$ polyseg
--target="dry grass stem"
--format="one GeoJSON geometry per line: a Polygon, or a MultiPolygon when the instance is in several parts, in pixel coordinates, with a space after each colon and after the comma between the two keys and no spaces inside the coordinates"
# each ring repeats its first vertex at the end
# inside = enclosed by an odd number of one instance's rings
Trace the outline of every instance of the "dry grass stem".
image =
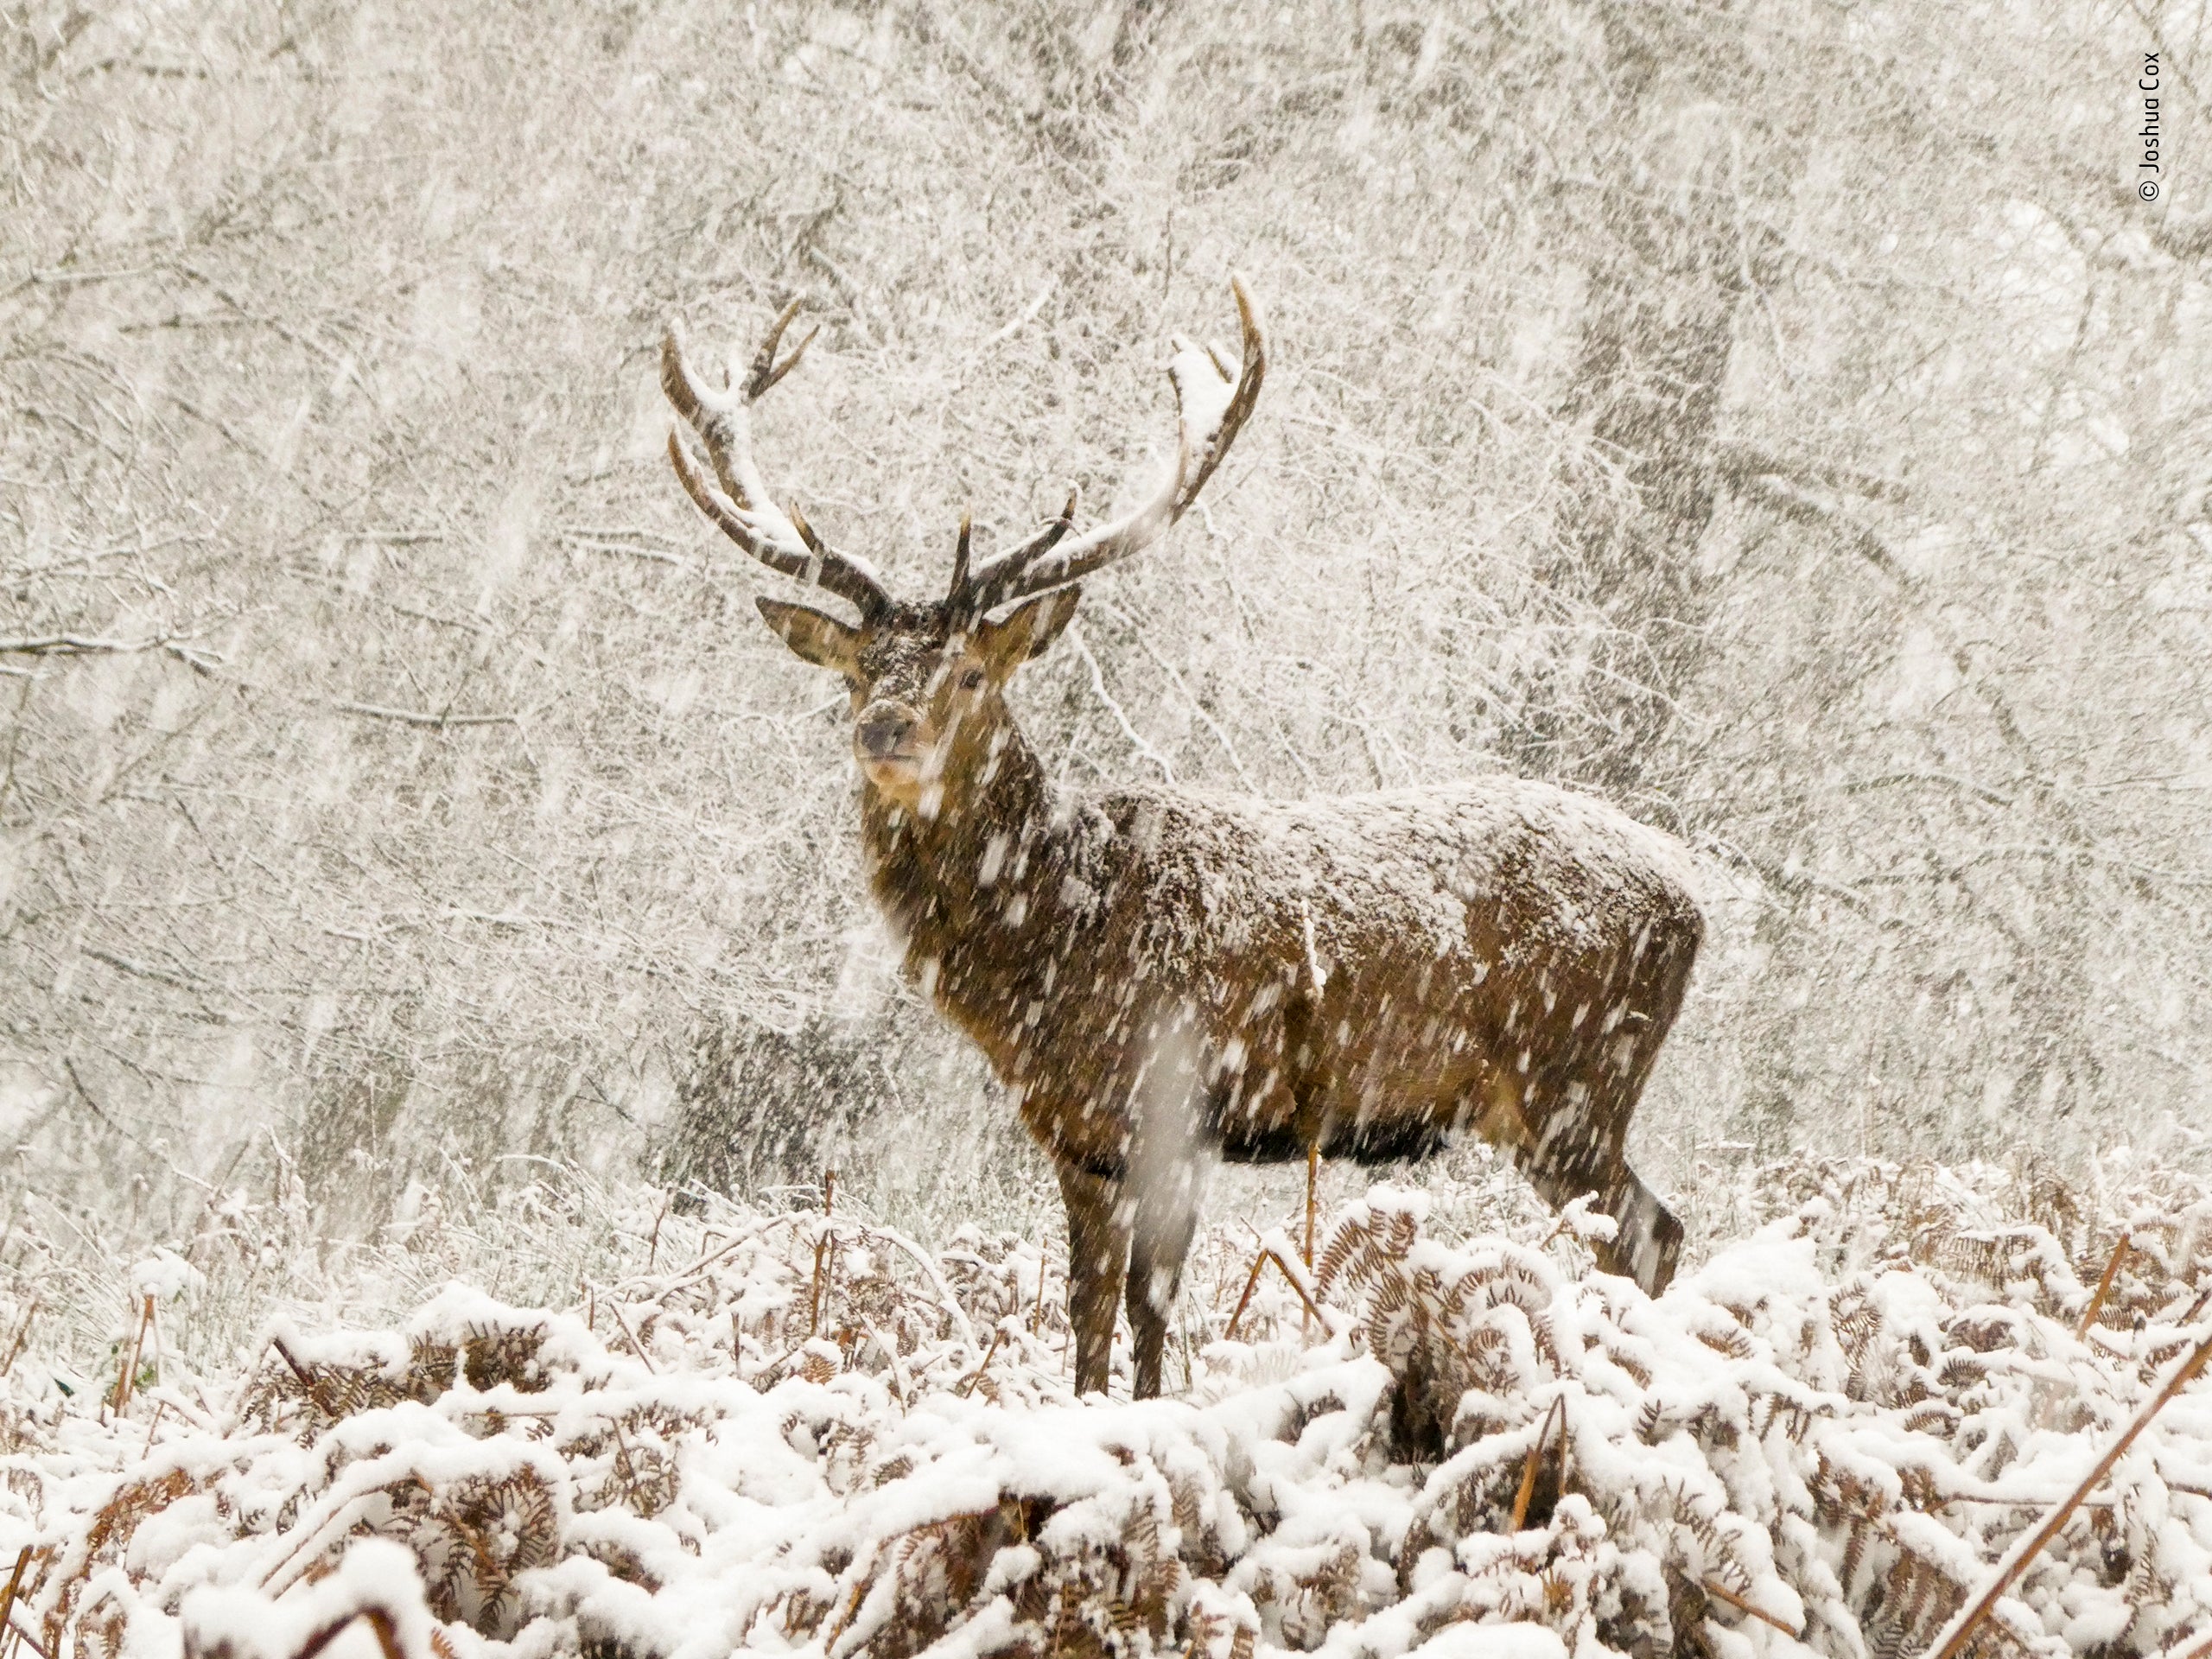
{"type": "Polygon", "coordinates": [[[1224,1340],[1233,1340],[1264,1267],[1272,1262],[1303,1304],[1306,1313],[1326,1325],[1320,1310],[1301,1282],[1299,1275],[1272,1246],[1262,1246],[1254,1259],[1243,1291],[1224,1332],[1224,1340]]]}
{"type": "Polygon", "coordinates": [[[122,1357],[118,1376],[111,1397],[112,1407],[119,1417],[126,1411],[133,1392],[143,1344],[153,1317],[155,1298],[149,1294],[144,1296],[135,1332],[122,1357]]]}
{"type": "Polygon", "coordinates": [[[0,1362],[0,1378],[10,1373],[27,1344],[29,1332],[40,1306],[40,1300],[35,1297],[27,1308],[18,1325],[3,1362],[0,1362]]]}
{"type": "Polygon", "coordinates": [[[1566,1427],[1564,1395],[1559,1395],[1550,1402],[1541,1422],[1536,1438],[1527,1453],[1508,1529],[1518,1533],[1525,1523],[1533,1497],[1541,1461],[1555,1417],[1559,1420],[1561,1441],[1561,1463],[1563,1473],[1566,1427]]]}
{"type": "Polygon", "coordinates": [[[820,1235],[816,1243],[810,1309],[810,1335],[818,1334],[825,1306],[828,1258],[833,1236],[830,1219],[834,1213],[836,1172],[830,1168],[824,1173],[823,1220],[820,1235]]]}
{"type": "Polygon", "coordinates": [[[373,1631],[384,1659],[409,1659],[397,1639],[397,1623],[391,1613],[380,1608],[367,1608],[346,1615],[311,1634],[290,1659],[314,1659],[357,1620],[365,1621],[373,1631]]]}
{"type": "Polygon", "coordinates": [[[954,1390],[957,1396],[966,1397],[986,1372],[993,1357],[996,1355],[1006,1334],[1001,1329],[995,1333],[982,1360],[971,1373],[963,1379],[954,1390]]]}
{"type": "Polygon", "coordinates": [[[2076,1329],[2076,1337],[2086,1338],[2132,1246],[2130,1236],[2123,1232],[2115,1245],[2076,1329]]]}
{"type": "Polygon", "coordinates": [[[1792,1626],[1723,1586],[1708,1578],[1701,1581],[1701,1587],[1709,1595],[1796,1639],[1802,1639],[1803,1633],[1801,1628],[1792,1626]]]}
{"type": "Polygon", "coordinates": [[[608,1306],[610,1315],[621,1332],[626,1344],[649,1372],[655,1372],[657,1369],[635,1332],[631,1328],[618,1303],[611,1299],[608,1306]]]}
{"type": "Polygon", "coordinates": [[[2011,1584],[2061,1529],[2069,1516],[2166,1404],[2200,1372],[2212,1355],[2212,1333],[2202,1338],[2153,1396],[2139,1409],[2125,1430],[2063,1503],[2024,1541],[2014,1546],[1988,1585],[1955,1619],[1932,1650],[1930,1659],[1955,1659],[2011,1584]]]}
{"type": "Polygon", "coordinates": [[[33,1546],[27,1544],[22,1548],[3,1592],[0,1591],[0,1634],[12,1628],[12,1613],[22,1582],[33,1554],[33,1546]]]}
{"type": "Polygon", "coordinates": [[[48,1648],[24,1625],[18,1612],[11,1611],[7,1630],[17,1640],[43,1659],[52,1659],[48,1648]]]}

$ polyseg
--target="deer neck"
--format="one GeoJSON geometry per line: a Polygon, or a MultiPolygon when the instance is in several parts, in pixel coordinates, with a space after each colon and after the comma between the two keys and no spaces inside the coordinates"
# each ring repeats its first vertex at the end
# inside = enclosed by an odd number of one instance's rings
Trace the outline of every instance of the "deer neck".
{"type": "Polygon", "coordinates": [[[979,764],[973,777],[947,785],[935,817],[924,818],[893,804],[873,788],[863,786],[863,837],[876,898],[907,947],[910,965],[927,975],[926,963],[954,947],[1034,923],[1039,874],[1048,862],[1046,845],[1057,832],[1051,785],[1033,750],[1010,721],[997,756],[979,764]]]}

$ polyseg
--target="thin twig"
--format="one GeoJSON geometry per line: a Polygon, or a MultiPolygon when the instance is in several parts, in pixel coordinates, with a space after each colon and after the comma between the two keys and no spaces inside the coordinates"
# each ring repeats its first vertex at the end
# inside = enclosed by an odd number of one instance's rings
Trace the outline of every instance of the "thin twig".
{"type": "Polygon", "coordinates": [[[1313,1269],[1315,1239],[1318,1175],[1321,1155],[1318,1142],[1308,1148],[1303,1259],[1308,1272],[1313,1269]]]}
{"type": "Polygon", "coordinates": [[[1788,1635],[1796,1639],[1802,1639],[1802,1629],[1790,1625],[1713,1580],[1707,1579],[1701,1581],[1702,1587],[1707,1593],[1788,1635]]]}
{"type": "Polygon", "coordinates": [[[810,1311],[810,1337],[818,1334],[825,1294],[825,1262],[831,1239],[830,1218],[833,1215],[836,1172],[830,1169],[825,1171],[823,1230],[817,1242],[812,1276],[810,1311]]]}
{"type": "Polygon", "coordinates": [[[2060,1530],[2075,1509],[2167,1403],[2212,1360],[2212,1334],[2207,1334],[2185,1357],[2167,1381],[2139,1411],[2125,1430],[2068,1497],[2035,1532],[2010,1549],[1988,1586],[1953,1619],[1939,1642],[1931,1648],[1929,1659],[1955,1659],[1976,1628],[1986,1619],[2002,1594],[2060,1530]]]}
{"type": "Polygon", "coordinates": [[[294,1582],[287,1578],[280,1586],[279,1580],[311,1546],[327,1537],[340,1521],[350,1522],[369,1498],[387,1494],[404,1485],[421,1487],[435,1501],[436,1494],[419,1475],[412,1472],[365,1491],[357,1492],[300,1529],[292,1544],[260,1580],[258,1588],[272,1596],[282,1596],[294,1582]]]}
{"type": "MultiPolygon", "coordinates": [[[[1320,1151],[1318,1141],[1308,1148],[1304,1236],[1302,1258],[1308,1274],[1313,1270],[1318,1179],[1320,1159],[1320,1151]]],[[[1301,1338],[1308,1334],[1306,1316],[1301,1314],[1301,1338]]]]}
{"type": "Polygon", "coordinates": [[[144,1297],[137,1328],[119,1371],[112,1398],[113,1407],[119,1419],[126,1410],[130,1399],[139,1357],[147,1330],[152,1317],[154,1296],[148,1293],[144,1297]]]}
{"type": "Polygon", "coordinates": [[[1002,1342],[1006,1334],[1002,1326],[995,1335],[980,1363],[954,1390],[957,1397],[966,1397],[982,1376],[1002,1342]]]}
{"type": "Polygon", "coordinates": [[[1048,276],[1046,283],[1021,312],[986,340],[979,349],[978,358],[987,356],[1035,319],[1057,288],[1058,277],[1048,276]]]}
{"type": "MultiPolygon", "coordinates": [[[[95,945],[85,945],[84,954],[118,970],[187,990],[199,991],[213,988],[206,980],[136,960],[95,945]]],[[[81,1094],[90,1100],[89,1092],[77,1076],[73,1062],[65,1058],[64,1064],[81,1094]]]]}
{"type": "Polygon", "coordinates": [[[166,641],[160,638],[140,640],[113,639],[63,632],[40,636],[0,638],[0,654],[54,655],[118,654],[135,653],[160,648],[166,641]]]}
{"type": "Polygon", "coordinates": [[[687,1286],[707,1269],[747,1243],[758,1240],[777,1226],[790,1224],[798,1218],[797,1212],[787,1212],[747,1227],[726,1243],[720,1244],[682,1272],[673,1274],[658,1294],[664,1295],[687,1286]]]}
{"type": "Polygon", "coordinates": [[[1262,1268],[1269,1261],[1274,1263],[1307,1311],[1326,1328],[1326,1319],[1300,1281],[1300,1276],[1271,1245],[1263,1246],[1256,1257],[1243,1292],[1224,1332],[1224,1340],[1233,1340],[1236,1329],[1252,1294],[1262,1268]]]}
{"type": "Polygon", "coordinates": [[[631,1330],[618,1303],[611,1300],[609,1305],[609,1313],[633,1351],[650,1373],[657,1374],[657,1370],[639,1338],[631,1330]]]}
{"type": "Polygon", "coordinates": [[[1111,715],[1131,746],[1160,770],[1165,781],[1172,785],[1176,781],[1173,764],[1142,737],[1120,703],[1116,701],[1106,686],[1100,664],[1085,641],[1079,624],[1070,624],[1065,635],[1087,667],[1093,693],[1111,715]]]}
{"type": "Polygon", "coordinates": [[[1233,1340],[1238,1325],[1254,1292],[1266,1260],[1266,1253],[1263,1249],[1254,1259],[1242,1294],[1224,1330],[1224,1340],[1233,1340]]]}
{"type": "Polygon", "coordinates": [[[1325,1333],[1327,1328],[1326,1318],[1321,1307],[1306,1288],[1304,1277],[1280,1251],[1269,1247],[1268,1253],[1305,1307],[1323,1327],[1325,1333]]]}
{"type": "Polygon", "coordinates": [[[391,1614],[379,1606],[358,1610],[331,1622],[312,1634],[293,1656],[291,1659],[315,1659],[332,1642],[357,1619],[368,1621],[385,1659],[407,1659],[397,1638],[396,1622],[391,1614]]]}
{"type": "Polygon", "coordinates": [[[10,1626],[19,1588],[33,1554],[32,1546],[22,1546],[3,1593],[0,1592],[0,1632],[4,1632],[10,1626]]]}
{"type": "Polygon", "coordinates": [[[308,1393],[312,1403],[327,1416],[334,1418],[339,1415],[325,1398],[318,1380],[291,1351],[281,1337],[271,1337],[271,1342],[308,1393]]]}
{"type": "Polygon", "coordinates": [[[330,706],[337,711],[359,716],[390,721],[415,727],[435,729],[518,723],[519,716],[514,714],[482,712],[430,712],[347,702],[335,702],[330,706]]]}

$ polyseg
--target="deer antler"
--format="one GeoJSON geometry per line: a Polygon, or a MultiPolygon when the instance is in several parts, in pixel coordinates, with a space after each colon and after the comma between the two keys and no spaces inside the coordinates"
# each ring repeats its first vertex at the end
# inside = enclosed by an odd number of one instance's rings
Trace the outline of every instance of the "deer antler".
{"type": "Polygon", "coordinates": [[[976,618],[999,606],[1079,580],[1146,548],[1180,518],[1220,464],[1255,404],[1266,369],[1265,344],[1255,301],[1240,276],[1231,282],[1242,327],[1242,365],[1233,378],[1220,355],[1179,340],[1167,370],[1178,399],[1179,444],[1174,469],[1153,497],[1125,517],[1068,540],[1077,499],[1072,493],[1061,516],[1026,543],[972,568],[962,558],[946,604],[955,613],[976,618]]]}
{"type": "Polygon", "coordinates": [[[672,406],[697,435],[714,470],[714,482],[703,476],[687,453],[679,433],[671,429],[668,449],[677,475],[692,500],[729,538],[764,564],[848,600],[869,619],[888,611],[893,601],[876,571],[863,559],[831,550],[822,542],[794,505],[787,513],[773,502],[752,460],[749,407],[793,369],[820,329],[812,330],[779,363],[776,353],[801,303],[794,299],[768,329],[741,384],[728,372],[720,390],[705,384],[687,362],[680,324],[670,322],[662,346],[661,385],[672,406]]]}

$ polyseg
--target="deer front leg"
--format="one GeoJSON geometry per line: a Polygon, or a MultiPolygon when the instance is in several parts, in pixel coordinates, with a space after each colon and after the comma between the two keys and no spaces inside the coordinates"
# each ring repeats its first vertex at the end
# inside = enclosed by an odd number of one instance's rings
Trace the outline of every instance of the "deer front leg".
{"type": "Polygon", "coordinates": [[[1132,1333],[1135,1367],[1134,1399],[1154,1398],[1161,1392],[1163,1352],[1168,1321],[1185,1257],[1194,1235],[1207,1167],[1204,1160],[1187,1155],[1177,1162],[1148,1171],[1141,1160],[1133,1167],[1130,1183],[1130,1262],[1125,1300],[1132,1333]]]}
{"type": "Polygon", "coordinates": [[[1077,1395],[1106,1392],[1116,1306],[1129,1256],[1130,1232],[1128,1218],[1122,1210],[1120,1184],[1074,1166],[1061,1166],[1058,1175],[1067,1218],[1069,1246],[1070,1319],[1075,1339],[1075,1380],[1077,1395]]]}

